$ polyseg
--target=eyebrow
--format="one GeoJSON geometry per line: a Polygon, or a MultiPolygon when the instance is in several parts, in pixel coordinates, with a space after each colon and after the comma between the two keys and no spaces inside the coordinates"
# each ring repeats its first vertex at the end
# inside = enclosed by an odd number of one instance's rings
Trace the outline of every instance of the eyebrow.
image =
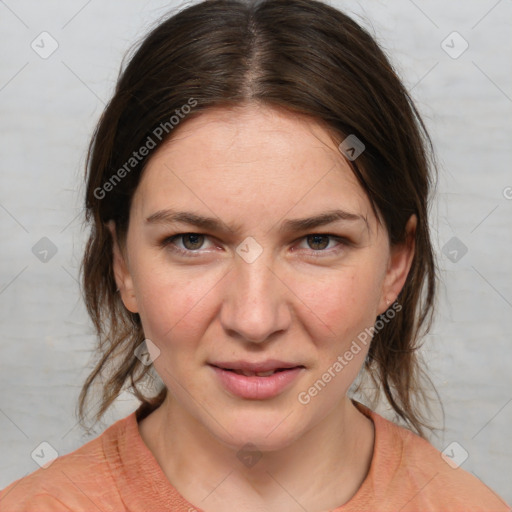
{"type": "Polygon", "coordinates": [[[332,210],[310,217],[298,219],[292,219],[284,221],[280,227],[280,231],[286,232],[303,231],[319,227],[339,221],[358,222],[364,222],[367,228],[369,229],[368,221],[364,216],[339,209],[332,210]]]}
{"type": "MultiPolygon", "coordinates": [[[[213,231],[230,231],[235,233],[240,231],[240,225],[230,227],[223,222],[219,218],[205,216],[191,212],[179,211],[168,209],[157,211],[146,218],[146,224],[164,224],[183,223],[192,225],[202,229],[213,231]]],[[[369,231],[369,225],[366,217],[340,209],[326,211],[314,216],[296,219],[289,219],[282,222],[279,231],[284,232],[298,232],[319,227],[339,221],[354,222],[363,222],[369,231]]]]}

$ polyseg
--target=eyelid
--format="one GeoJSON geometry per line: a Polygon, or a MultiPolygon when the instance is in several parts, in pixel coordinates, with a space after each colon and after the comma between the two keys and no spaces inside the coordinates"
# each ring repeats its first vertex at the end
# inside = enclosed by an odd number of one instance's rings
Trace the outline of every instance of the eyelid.
{"type": "MultiPolygon", "coordinates": [[[[305,252],[316,257],[328,256],[338,253],[344,249],[356,245],[351,240],[345,237],[328,233],[314,232],[302,236],[294,240],[294,244],[306,241],[309,236],[318,236],[327,237],[337,242],[336,247],[328,249],[321,249],[317,250],[306,248],[292,249],[292,252],[298,251],[305,252]]],[[[213,237],[204,233],[188,231],[190,232],[181,232],[164,238],[158,245],[165,247],[173,246],[169,249],[180,255],[187,257],[197,257],[212,249],[210,248],[193,250],[179,247],[174,242],[174,241],[191,234],[202,236],[211,243],[215,243],[212,240],[213,237]]]]}
{"type": "Polygon", "coordinates": [[[177,240],[182,239],[185,235],[196,235],[203,236],[205,240],[209,240],[212,244],[211,236],[203,233],[188,231],[190,232],[183,232],[172,235],[166,237],[159,243],[162,247],[166,247],[172,245],[176,251],[187,254],[196,255],[204,252],[204,249],[202,248],[196,250],[184,249],[173,243],[177,240]]]}
{"type": "Polygon", "coordinates": [[[327,237],[337,242],[337,246],[333,248],[316,250],[312,249],[304,249],[314,254],[320,255],[321,253],[330,254],[339,250],[338,246],[345,247],[355,245],[350,240],[345,237],[328,233],[311,233],[297,239],[298,242],[305,241],[308,237],[312,236],[316,236],[327,237]]]}

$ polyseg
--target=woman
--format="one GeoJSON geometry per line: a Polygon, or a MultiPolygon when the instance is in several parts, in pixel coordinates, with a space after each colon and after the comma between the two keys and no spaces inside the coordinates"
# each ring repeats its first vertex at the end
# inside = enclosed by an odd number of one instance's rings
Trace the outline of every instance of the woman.
{"type": "Polygon", "coordinates": [[[82,417],[94,382],[101,380],[103,388],[98,420],[127,385],[142,402],[139,409],[87,444],[6,488],[1,495],[2,510],[131,510],[216,511],[487,510],[511,510],[491,490],[421,438],[428,427],[416,348],[431,319],[436,279],[427,215],[431,167],[428,135],[406,91],[375,41],[347,16],[322,3],[308,0],[271,0],[258,3],[214,0],[193,5],[160,24],[143,42],[120,77],[115,92],[98,125],[89,150],[86,207],[92,230],[82,265],[85,301],[99,336],[99,362],[81,392],[82,417]],[[350,397],[349,390],[361,371],[372,379],[405,427],[391,423],[350,397]]]}

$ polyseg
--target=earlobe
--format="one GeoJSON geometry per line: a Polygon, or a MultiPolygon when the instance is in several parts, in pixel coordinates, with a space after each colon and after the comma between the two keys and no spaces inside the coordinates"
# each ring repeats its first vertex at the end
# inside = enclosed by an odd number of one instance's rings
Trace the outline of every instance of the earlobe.
{"type": "Polygon", "coordinates": [[[138,308],[134,291],[133,282],[131,275],[124,256],[121,250],[116,230],[115,222],[111,220],[106,224],[112,236],[112,248],[113,268],[116,284],[122,300],[125,306],[131,313],[138,313],[138,308]]]}
{"type": "Polygon", "coordinates": [[[401,244],[391,247],[389,260],[385,278],[384,280],[379,308],[379,314],[385,313],[391,303],[395,301],[402,289],[405,283],[411,267],[414,256],[417,219],[415,215],[411,215],[406,225],[406,240],[401,244]]]}

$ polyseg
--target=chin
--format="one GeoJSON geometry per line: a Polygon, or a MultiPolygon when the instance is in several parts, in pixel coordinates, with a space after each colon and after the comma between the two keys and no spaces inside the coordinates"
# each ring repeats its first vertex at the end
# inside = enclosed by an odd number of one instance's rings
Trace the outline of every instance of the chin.
{"type": "Polygon", "coordinates": [[[266,413],[260,410],[255,410],[248,412],[237,411],[233,417],[223,419],[219,422],[227,429],[218,428],[218,425],[213,425],[215,431],[214,435],[222,442],[234,449],[239,450],[247,444],[255,445],[259,451],[276,451],[287,447],[300,437],[305,429],[293,423],[297,420],[296,414],[290,414],[287,419],[289,412],[283,414],[284,408],[277,411],[266,413]]]}

